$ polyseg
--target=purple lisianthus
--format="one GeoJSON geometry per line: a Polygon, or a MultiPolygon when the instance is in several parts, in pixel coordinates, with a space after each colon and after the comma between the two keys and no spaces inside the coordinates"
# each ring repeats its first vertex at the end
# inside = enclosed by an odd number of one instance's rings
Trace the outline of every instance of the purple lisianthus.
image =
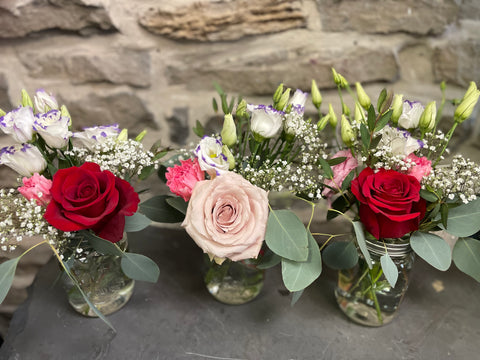
{"type": "Polygon", "coordinates": [[[0,150],[0,165],[5,165],[13,169],[19,174],[23,176],[29,177],[36,173],[41,173],[47,167],[47,163],[38,149],[30,144],[16,144],[16,145],[5,147],[0,150]]]}
{"type": "Polygon", "coordinates": [[[275,109],[271,106],[260,105],[256,105],[248,104],[246,109],[252,113],[250,128],[253,133],[258,136],[262,139],[266,139],[271,138],[277,134],[282,125],[284,113],[283,111],[279,111],[275,109]]]}
{"type": "Polygon", "coordinates": [[[17,142],[21,143],[25,143],[31,141],[33,137],[34,131],[33,126],[34,120],[34,116],[32,108],[28,107],[19,107],[11,111],[0,118],[0,129],[5,133],[12,136],[17,142]]]}
{"type": "Polygon", "coordinates": [[[201,170],[205,171],[212,176],[219,175],[229,170],[229,164],[228,159],[226,155],[222,153],[222,149],[223,145],[221,141],[213,137],[204,136],[200,141],[194,151],[194,155],[197,157],[201,170]]]}
{"type": "Polygon", "coordinates": [[[62,116],[60,110],[51,110],[46,113],[36,114],[35,116],[34,129],[45,141],[48,146],[59,149],[64,148],[68,143],[69,138],[73,135],[69,130],[70,117],[62,116]]]}
{"type": "Polygon", "coordinates": [[[80,143],[88,149],[92,150],[95,145],[99,143],[103,143],[107,139],[111,137],[117,137],[121,131],[117,123],[112,125],[98,126],[84,128],[82,132],[77,132],[73,133],[72,139],[76,142],[80,143]]]}
{"type": "Polygon", "coordinates": [[[403,110],[400,116],[397,124],[405,129],[413,129],[418,127],[420,118],[424,110],[423,105],[419,102],[415,101],[411,101],[405,100],[403,103],[403,110]]]}

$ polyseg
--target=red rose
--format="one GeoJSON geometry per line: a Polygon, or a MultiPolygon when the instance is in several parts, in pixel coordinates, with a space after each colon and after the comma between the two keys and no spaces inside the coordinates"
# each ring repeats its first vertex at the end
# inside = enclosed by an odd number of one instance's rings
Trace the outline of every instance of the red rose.
{"type": "Polygon", "coordinates": [[[418,230],[420,221],[425,214],[426,208],[426,201],[420,197],[420,191],[421,187],[419,182],[415,177],[392,170],[381,169],[376,173],[370,168],[365,168],[351,184],[351,190],[360,203],[359,212],[360,219],[366,228],[376,239],[385,238],[398,238],[412,231],[418,230]]]}
{"type": "Polygon", "coordinates": [[[53,182],[50,190],[52,198],[47,207],[44,217],[51,225],[60,230],[68,232],[86,229],[91,229],[100,237],[115,243],[122,239],[125,225],[125,216],[131,216],[138,210],[139,196],[128,182],[117,177],[109,171],[101,171],[99,164],[88,162],[79,167],[74,167],[58,170],[53,177],[53,182]]]}

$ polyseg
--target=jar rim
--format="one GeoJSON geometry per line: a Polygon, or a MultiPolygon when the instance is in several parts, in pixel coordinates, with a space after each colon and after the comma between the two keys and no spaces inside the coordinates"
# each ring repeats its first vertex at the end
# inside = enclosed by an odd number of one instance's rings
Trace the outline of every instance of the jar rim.
{"type": "Polygon", "coordinates": [[[365,239],[367,250],[375,254],[379,255],[383,255],[387,253],[392,258],[396,258],[403,257],[413,251],[411,247],[409,239],[400,239],[405,241],[404,242],[394,243],[390,243],[378,240],[373,241],[368,239],[365,239]]]}

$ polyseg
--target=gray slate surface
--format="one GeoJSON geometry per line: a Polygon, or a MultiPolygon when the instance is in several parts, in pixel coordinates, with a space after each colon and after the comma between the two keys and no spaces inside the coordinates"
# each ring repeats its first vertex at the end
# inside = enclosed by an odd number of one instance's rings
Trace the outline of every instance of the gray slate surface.
{"type": "Polygon", "coordinates": [[[202,253],[183,231],[151,227],[139,233],[129,235],[132,250],[148,255],[160,265],[161,273],[158,284],[137,283],[134,295],[126,307],[108,317],[117,330],[115,336],[101,320],[82,317],[71,310],[60,285],[52,285],[58,273],[58,265],[51,261],[40,273],[32,288],[29,299],[15,314],[5,343],[0,350],[0,359],[18,360],[65,359],[185,359],[189,360],[216,359],[371,359],[478,359],[480,347],[480,285],[454,268],[447,272],[437,271],[417,258],[409,290],[394,322],[380,328],[367,328],[350,322],[337,307],[333,293],[335,273],[327,271],[309,288],[293,308],[282,284],[279,267],[268,271],[264,288],[260,296],[251,303],[239,306],[224,305],[214,300],[204,288],[200,269],[203,259],[202,253]],[[442,291],[435,290],[433,283],[444,286],[442,291]]]}

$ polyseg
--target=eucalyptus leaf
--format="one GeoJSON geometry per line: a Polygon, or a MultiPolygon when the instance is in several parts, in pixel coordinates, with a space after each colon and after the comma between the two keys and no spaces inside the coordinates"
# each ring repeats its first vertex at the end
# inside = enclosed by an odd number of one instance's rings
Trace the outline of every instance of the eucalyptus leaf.
{"type": "Polygon", "coordinates": [[[385,254],[381,256],[380,260],[382,269],[385,276],[391,287],[395,287],[396,283],[398,279],[398,271],[397,267],[391,258],[388,254],[385,254]]]}
{"type": "Polygon", "coordinates": [[[281,262],[281,257],[270,250],[267,250],[261,261],[256,267],[260,269],[268,269],[273,267],[277,265],[281,262]]]}
{"type": "Polygon", "coordinates": [[[308,235],[305,227],[296,214],[289,210],[271,210],[268,219],[265,240],[269,248],[279,256],[295,261],[305,261],[308,257],[308,235]]]}
{"type": "Polygon", "coordinates": [[[287,289],[292,292],[295,292],[303,290],[319,277],[322,271],[322,264],[320,251],[317,243],[309,231],[308,233],[308,258],[304,261],[293,261],[283,258],[282,261],[282,275],[283,281],[287,289]]]}
{"type": "Polygon", "coordinates": [[[160,271],[157,265],[154,261],[147,257],[143,255],[134,253],[130,253],[126,252],[121,260],[121,266],[123,273],[132,279],[141,281],[145,281],[154,283],[158,281],[160,271]]]}
{"type": "Polygon", "coordinates": [[[441,237],[434,234],[416,231],[410,236],[410,244],[415,253],[431,265],[440,270],[443,271],[447,270],[450,266],[452,258],[452,254],[451,249],[447,242],[441,237]]]}
{"type": "Polygon", "coordinates": [[[124,252],[119,249],[116,245],[109,241],[99,237],[87,230],[80,231],[81,236],[84,236],[96,251],[102,254],[106,255],[110,255],[123,256],[124,252]]]}
{"type": "Polygon", "coordinates": [[[354,221],[353,224],[354,229],[356,237],[357,243],[364,257],[369,268],[372,269],[372,261],[369,253],[366,246],[366,242],[362,223],[358,221],[354,221]]]}
{"type": "Polygon", "coordinates": [[[134,215],[125,217],[125,226],[124,231],[127,232],[133,232],[140,231],[144,229],[150,225],[152,221],[149,218],[142,214],[138,212],[137,211],[134,215]]]}
{"type": "Polygon", "coordinates": [[[293,292],[292,295],[291,306],[293,307],[298,301],[303,294],[304,290],[300,290],[300,291],[293,292]]]}
{"type": "Polygon", "coordinates": [[[358,252],[354,242],[352,241],[345,242],[344,240],[340,242],[334,242],[325,248],[322,252],[322,258],[324,263],[329,267],[335,270],[345,269],[349,269],[353,267],[357,264],[358,260],[358,252]]]}
{"type": "Polygon", "coordinates": [[[475,200],[457,207],[449,209],[448,213],[447,226],[442,227],[449,233],[455,236],[462,237],[467,237],[479,231],[480,229],[480,197],[475,200]]]}
{"type": "Polygon", "coordinates": [[[475,279],[476,281],[480,282],[480,241],[472,238],[459,238],[455,244],[453,251],[453,260],[458,269],[475,279]]]}
{"type": "Polygon", "coordinates": [[[186,215],[187,210],[188,206],[188,202],[186,202],[180,197],[171,197],[166,199],[166,202],[171,206],[183,214],[186,215]]]}
{"type": "Polygon", "coordinates": [[[182,222],[185,217],[182,213],[171,206],[166,200],[173,197],[166,195],[159,195],[151,198],[145,201],[139,205],[140,211],[149,218],[153,221],[163,223],[175,223],[182,222]]]}
{"type": "Polygon", "coordinates": [[[0,305],[7,295],[10,289],[13,282],[14,277],[17,265],[21,257],[10,259],[0,264],[0,305]]]}

